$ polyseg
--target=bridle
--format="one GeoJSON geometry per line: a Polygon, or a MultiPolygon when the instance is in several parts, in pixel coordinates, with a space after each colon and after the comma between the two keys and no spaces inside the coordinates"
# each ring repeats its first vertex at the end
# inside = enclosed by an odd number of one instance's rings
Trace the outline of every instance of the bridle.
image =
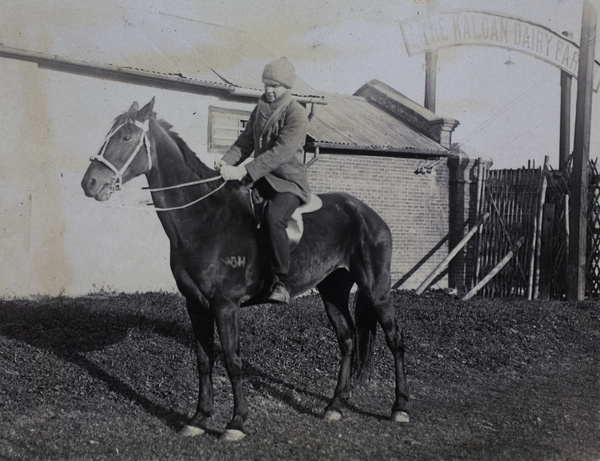
{"type": "Polygon", "coordinates": [[[106,166],[116,174],[111,179],[110,192],[120,191],[123,183],[122,179],[124,174],[143,146],[145,147],[147,155],[148,165],[148,169],[152,170],[152,161],[150,145],[150,141],[147,134],[149,127],[149,120],[142,122],[134,120],[133,124],[142,130],[142,134],[138,143],[135,148],[120,169],[118,169],[104,156],[110,140],[120,129],[128,123],[124,123],[119,125],[107,134],[104,145],[98,154],[90,158],[90,162],[97,161],[106,166]]]}
{"type": "MultiPolygon", "coordinates": [[[[107,134],[103,147],[97,155],[90,157],[90,162],[97,161],[103,164],[116,174],[111,178],[110,193],[120,191],[123,183],[123,176],[127,169],[131,164],[143,146],[145,147],[147,155],[148,167],[149,172],[152,168],[153,164],[151,154],[151,145],[148,137],[149,123],[149,118],[144,123],[134,119],[133,124],[142,130],[142,134],[138,143],[121,168],[117,169],[105,156],[106,149],[111,139],[122,127],[131,122],[123,123],[116,127],[107,134]]],[[[196,185],[214,181],[223,178],[219,175],[214,177],[182,184],[157,188],[144,187],[143,189],[153,192],[158,192],[196,185]]],[[[195,204],[213,194],[225,186],[226,180],[221,185],[200,198],[186,204],[180,206],[164,208],[155,207],[156,211],[171,211],[186,208],[195,204]]]]}

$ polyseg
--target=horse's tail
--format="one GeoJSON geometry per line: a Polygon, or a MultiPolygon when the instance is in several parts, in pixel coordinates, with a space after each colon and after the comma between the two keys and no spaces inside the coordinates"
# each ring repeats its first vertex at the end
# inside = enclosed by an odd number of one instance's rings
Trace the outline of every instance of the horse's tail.
{"type": "Polygon", "coordinates": [[[377,319],[372,305],[362,293],[358,290],[355,303],[355,319],[356,333],[354,338],[353,373],[357,380],[364,380],[369,377],[371,361],[373,355],[376,335],[377,319]]]}

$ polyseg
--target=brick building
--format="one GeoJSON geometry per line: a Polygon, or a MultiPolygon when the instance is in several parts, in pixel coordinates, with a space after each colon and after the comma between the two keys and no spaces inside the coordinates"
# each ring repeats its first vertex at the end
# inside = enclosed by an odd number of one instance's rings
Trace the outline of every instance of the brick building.
{"type": "Polygon", "coordinates": [[[361,87],[353,96],[324,94],[327,105],[318,105],[309,124],[307,150],[317,157],[309,169],[311,185],[316,192],[335,190],[347,191],[363,200],[380,214],[389,225],[394,239],[392,270],[395,287],[413,288],[419,284],[447,253],[449,213],[449,173],[447,158],[453,156],[450,152],[452,130],[459,124],[455,120],[438,116],[381,82],[374,80],[361,87]]]}

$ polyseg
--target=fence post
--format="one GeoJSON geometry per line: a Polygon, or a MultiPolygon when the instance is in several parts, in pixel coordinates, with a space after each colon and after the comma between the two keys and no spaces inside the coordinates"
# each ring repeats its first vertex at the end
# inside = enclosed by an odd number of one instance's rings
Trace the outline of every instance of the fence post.
{"type": "Polygon", "coordinates": [[[544,166],[542,170],[542,185],[539,199],[536,232],[535,258],[537,262],[535,269],[534,289],[533,294],[533,299],[538,299],[539,295],[539,286],[541,266],[542,235],[542,231],[544,212],[544,207],[546,199],[547,183],[548,185],[547,177],[549,166],[549,156],[545,156],[544,166]]]}
{"type": "Polygon", "coordinates": [[[544,165],[541,171],[541,185],[538,199],[537,212],[534,220],[533,239],[531,249],[529,271],[529,280],[527,294],[528,300],[537,299],[538,290],[541,253],[541,241],[544,207],[546,198],[547,182],[547,176],[549,165],[549,156],[545,156],[544,165]]]}
{"type": "Polygon", "coordinates": [[[536,298],[548,300],[551,294],[551,286],[553,267],[553,250],[554,230],[555,204],[551,203],[544,204],[542,231],[541,250],[541,257],[539,263],[539,267],[540,273],[538,287],[539,296],[533,296],[536,298]]]}

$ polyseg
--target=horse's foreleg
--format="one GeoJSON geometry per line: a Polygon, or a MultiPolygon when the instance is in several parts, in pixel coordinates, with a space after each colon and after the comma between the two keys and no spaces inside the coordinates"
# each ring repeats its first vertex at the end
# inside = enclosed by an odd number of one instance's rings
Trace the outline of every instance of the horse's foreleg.
{"type": "Polygon", "coordinates": [[[232,385],[234,404],[233,418],[228,424],[221,438],[227,441],[234,441],[242,439],[245,435],[243,426],[248,414],[248,406],[242,384],[242,362],[240,350],[238,314],[239,310],[238,306],[232,303],[225,303],[215,307],[214,312],[224,354],[226,369],[232,385]]]}
{"type": "Polygon", "coordinates": [[[342,408],[346,403],[350,393],[350,387],[352,364],[354,326],[348,307],[349,295],[353,282],[347,272],[340,270],[327,277],[318,287],[329,319],[335,331],[341,354],[340,368],[334,396],[326,408],[323,417],[329,421],[340,420],[342,413],[342,408]]]}
{"type": "Polygon", "coordinates": [[[199,377],[199,385],[197,409],[195,414],[185,427],[182,429],[181,434],[185,436],[193,436],[203,434],[206,427],[206,419],[212,415],[213,407],[212,370],[214,362],[214,320],[209,308],[202,305],[195,300],[188,299],[187,304],[187,308],[194,332],[197,355],[197,361],[199,377]]]}

